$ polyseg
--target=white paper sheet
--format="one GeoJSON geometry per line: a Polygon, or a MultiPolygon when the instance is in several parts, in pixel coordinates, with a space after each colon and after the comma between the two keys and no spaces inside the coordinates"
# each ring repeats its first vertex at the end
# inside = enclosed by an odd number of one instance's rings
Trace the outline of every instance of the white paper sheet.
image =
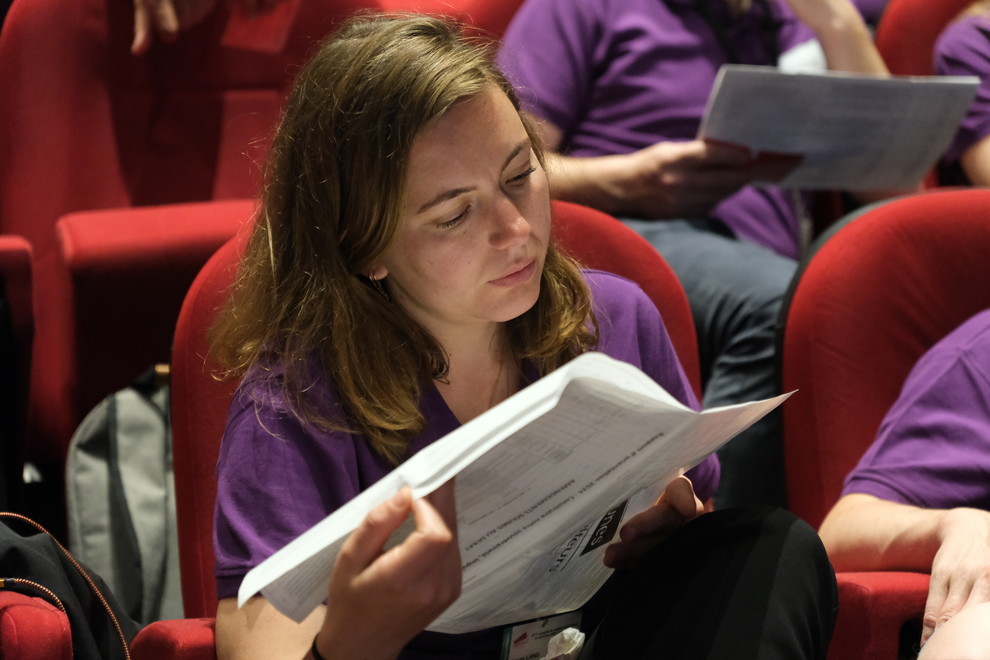
{"type": "MultiPolygon", "coordinates": [[[[239,590],[240,605],[260,591],[278,610],[299,622],[324,600],[334,559],[344,539],[374,506],[409,485],[415,497],[423,497],[455,476],[463,580],[461,597],[429,627],[433,631],[461,633],[578,609],[612,573],[602,564],[602,556],[622,520],[648,507],[680,470],[689,468],[778,405],[787,395],[764,401],[696,412],[682,405],[640,370],[599,353],[588,352],[426,448],[250,572],[239,590]]],[[[392,536],[395,543],[408,534],[408,525],[392,536]]]]}
{"type": "Polygon", "coordinates": [[[724,65],[719,72],[699,132],[700,138],[745,146],[755,154],[789,154],[799,157],[800,164],[780,181],[769,175],[762,183],[802,189],[868,190],[910,189],[917,185],[945,151],[975,95],[979,80],[975,77],[880,77],[834,72],[810,73],[785,73],[773,67],[724,65]]]}

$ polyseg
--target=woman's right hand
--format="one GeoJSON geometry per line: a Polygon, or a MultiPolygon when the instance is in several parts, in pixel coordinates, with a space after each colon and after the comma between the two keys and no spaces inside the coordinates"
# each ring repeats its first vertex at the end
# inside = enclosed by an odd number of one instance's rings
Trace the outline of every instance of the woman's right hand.
{"type": "Polygon", "coordinates": [[[414,500],[406,488],[389,500],[375,507],[343,545],[330,580],[328,603],[323,625],[317,637],[318,648],[325,657],[394,658],[405,645],[457,599],[461,586],[461,565],[456,530],[456,512],[454,498],[454,484],[452,480],[424,499],[414,500]],[[403,523],[411,512],[414,517],[416,529],[403,543],[383,552],[383,546],[391,533],[403,523]]]}

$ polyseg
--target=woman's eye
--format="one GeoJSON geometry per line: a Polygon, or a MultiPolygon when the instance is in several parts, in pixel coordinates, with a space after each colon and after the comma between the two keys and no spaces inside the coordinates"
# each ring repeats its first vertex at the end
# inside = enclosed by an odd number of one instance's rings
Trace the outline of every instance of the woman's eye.
{"type": "Polygon", "coordinates": [[[439,229],[449,229],[454,227],[462,221],[466,216],[471,207],[469,207],[455,217],[448,221],[442,222],[437,225],[439,229]]]}
{"type": "Polygon", "coordinates": [[[509,179],[509,183],[518,183],[522,182],[526,179],[533,173],[536,171],[535,166],[531,166],[524,171],[520,174],[509,179]]]}

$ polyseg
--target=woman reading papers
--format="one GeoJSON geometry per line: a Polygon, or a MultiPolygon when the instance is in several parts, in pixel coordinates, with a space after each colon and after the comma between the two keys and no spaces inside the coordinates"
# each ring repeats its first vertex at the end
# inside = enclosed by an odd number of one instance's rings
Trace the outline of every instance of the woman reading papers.
{"type": "MultiPolygon", "coordinates": [[[[500,658],[503,630],[447,635],[424,631],[459,595],[461,571],[452,483],[419,500],[404,491],[375,508],[345,543],[329,582],[327,601],[299,625],[280,614],[260,595],[238,608],[234,597],[246,572],[372,484],[403,460],[581,353],[596,350],[637,366],[687,405],[697,406],[655,307],[635,285],[614,275],[581,270],[553,247],[547,177],[535,133],[520,115],[514,91],[490,60],[490,49],[463,36],[455,25],[427,17],[364,16],[346,23],[302,71],[272,145],[260,211],[229,302],[211,336],[214,352],[241,383],[231,407],[220,456],[215,535],[218,597],[217,644],[219,658],[500,658]],[[411,514],[417,529],[400,545],[384,551],[385,538],[411,514]]],[[[713,456],[669,485],[657,503],[628,521],[604,557],[618,571],[581,612],[581,628],[593,636],[582,657],[609,658],[671,657],[824,657],[835,613],[835,578],[814,531],[784,512],[764,509],[701,513],[718,480],[718,463],[713,456]]]]}

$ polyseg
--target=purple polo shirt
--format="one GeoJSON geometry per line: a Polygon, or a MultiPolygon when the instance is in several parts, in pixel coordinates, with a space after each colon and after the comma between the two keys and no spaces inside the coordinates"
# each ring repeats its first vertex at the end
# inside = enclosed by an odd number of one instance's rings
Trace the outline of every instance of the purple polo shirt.
{"type": "Polygon", "coordinates": [[[967,16],[949,25],[936,42],[935,49],[934,71],[940,75],[976,76],[981,79],[976,95],[954,139],[944,155],[940,165],[941,183],[949,185],[970,185],[969,181],[961,169],[960,158],[966,150],[990,134],[990,16],[984,15],[967,16]]]}
{"type": "MultiPolygon", "coordinates": [[[[231,405],[217,467],[218,485],[214,534],[218,598],[234,597],[246,572],[388,473],[393,468],[370,449],[361,436],[338,432],[327,432],[303,426],[278,401],[255,392],[262,404],[256,406],[247,390],[251,387],[249,376],[239,389],[231,405]]],[[[636,284],[617,276],[596,271],[585,271],[600,329],[599,351],[639,367],[683,403],[697,409],[697,401],[684,374],[656,308],[636,284]]],[[[401,657],[409,659],[456,651],[458,659],[472,657],[471,649],[493,633],[484,632],[471,635],[420,634],[401,657]]],[[[427,422],[426,430],[410,442],[412,454],[460,426],[434,386],[424,388],[422,406],[427,422]]],[[[699,497],[705,501],[714,491],[720,471],[714,454],[689,473],[699,497]]],[[[334,405],[333,392],[325,391],[325,404],[334,405]]]]}
{"type": "Polygon", "coordinates": [[[853,0],[853,3],[857,8],[867,24],[874,26],[878,24],[888,0],[853,0]]]}
{"type": "MultiPolygon", "coordinates": [[[[684,141],[694,139],[718,70],[734,54],[738,63],[775,65],[777,55],[814,37],[813,32],[793,16],[786,2],[770,2],[770,16],[765,13],[760,2],[738,19],[731,19],[726,3],[704,0],[712,19],[706,20],[690,0],[527,0],[518,10],[504,36],[499,63],[517,89],[526,109],[563,130],[563,152],[581,157],[628,153],[662,141],[684,141]]],[[[799,256],[798,218],[789,194],[779,189],[747,187],[722,202],[711,212],[737,235],[791,257],[799,256]]]]}
{"type": "Polygon", "coordinates": [[[925,508],[942,509],[964,506],[990,510],[990,309],[971,318],[930,349],[910,372],[899,397],[881,424],[877,438],[847,478],[843,494],[864,493],[888,500],[925,508]]]}

